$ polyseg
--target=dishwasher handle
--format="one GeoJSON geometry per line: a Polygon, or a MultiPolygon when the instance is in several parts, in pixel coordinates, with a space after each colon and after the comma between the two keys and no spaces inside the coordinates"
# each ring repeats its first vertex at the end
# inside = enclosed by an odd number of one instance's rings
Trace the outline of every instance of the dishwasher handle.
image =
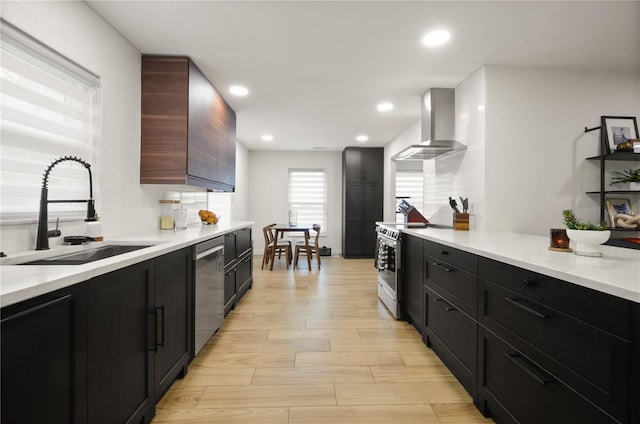
{"type": "Polygon", "coordinates": [[[197,254],[196,256],[196,260],[199,260],[205,257],[213,254],[217,252],[222,251],[224,250],[224,246],[216,246],[216,247],[206,250],[197,254]]]}

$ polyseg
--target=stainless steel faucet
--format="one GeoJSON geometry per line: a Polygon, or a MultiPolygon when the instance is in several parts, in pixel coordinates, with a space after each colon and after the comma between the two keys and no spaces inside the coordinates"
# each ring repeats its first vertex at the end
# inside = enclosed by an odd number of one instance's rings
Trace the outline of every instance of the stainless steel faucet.
{"type": "Polygon", "coordinates": [[[71,156],[65,156],[57,159],[48,166],[44,173],[41,193],[38,226],[38,230],[35,250],[49,250],[49,245],[48,238],[60,236],[60,231],[56,230],[48,231],[48,203],[87,203],[87,217],[84,221],[95,221],[95,205],[92,192],[92,175],[90,167],[91,165],[79,158],[71,156]],[[76,200],[48,200],[48,180],[50,172],[55,166],[64,161],[74,161],[80,163],[88,170],[89,176],[89,198],[76,200]]]}

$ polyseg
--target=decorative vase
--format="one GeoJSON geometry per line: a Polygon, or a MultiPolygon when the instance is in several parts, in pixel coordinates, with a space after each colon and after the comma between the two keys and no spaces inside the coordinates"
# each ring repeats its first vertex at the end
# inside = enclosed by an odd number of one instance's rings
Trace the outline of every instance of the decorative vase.
{"type": "Polygon", "coordinates": [[[567,234],[570,240],[575,241],[574,252],[576,255],[596,257],[601,257],[602,255],[597,246],[607,241],[611,235],[609,230],[602,231],[594,230],[581,230],[567,229],[567,234]]]}

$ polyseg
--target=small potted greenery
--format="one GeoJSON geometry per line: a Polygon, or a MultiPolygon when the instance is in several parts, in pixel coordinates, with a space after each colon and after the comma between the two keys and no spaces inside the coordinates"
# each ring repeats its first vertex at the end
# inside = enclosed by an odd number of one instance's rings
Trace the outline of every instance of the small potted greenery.
{"type": "Polygon", "coordinates": [[[629,183],[629,189],[633,191],[640,191],[640,168],[638,169],[630,169],[621,171],[614,171],[615,176],[611,180],[611,185],[622,184],[629,183]]]}
{"type": "Polygon", "coordinates": [[[610,231],[606,230],[604,222],[599,225],[595,225],[588,221],[583,221],[576,217],[572,210],[562,210],[564,222],[567,227],[567,234],[570,240],[575,241],[574,253],[577,255],[599,257],[603,254],[598,250],[597,245],[604,243],[610,238],[610,231]]]}

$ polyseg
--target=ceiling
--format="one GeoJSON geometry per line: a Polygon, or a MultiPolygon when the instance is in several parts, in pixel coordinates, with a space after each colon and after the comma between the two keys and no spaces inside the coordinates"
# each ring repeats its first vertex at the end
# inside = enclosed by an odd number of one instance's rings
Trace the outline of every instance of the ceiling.
{"type": "Polygon", "coordinates": [[[88,0],[88,4],[142,53],[190,56],[237,113],[237,138],[249,150],[341,150],[346,146],[383,146],[417,120],[420,112],[420,96],[430,87],[455,87],[484,64],[610,70],[640,70],[640,2],[588,1],[551,2],[363,1],[98,1],[88,0]],[[429,30],[447,28],[453,36],[445,46],[428,49],[421,44],[421,39],[429,30]],[[227,90],[233,84],[244,84],[251,92],[245,97],[232,97],[227,90]],[[391,102],[396,106],[390,113],[377,112],[376,105],[382,101],[391,102]],[[367,134],[370,141],[360,144],[354,139],[359,134],[367,134]],[[262,134],[274,135],[272,142],[261,141],[262,134]]]}

